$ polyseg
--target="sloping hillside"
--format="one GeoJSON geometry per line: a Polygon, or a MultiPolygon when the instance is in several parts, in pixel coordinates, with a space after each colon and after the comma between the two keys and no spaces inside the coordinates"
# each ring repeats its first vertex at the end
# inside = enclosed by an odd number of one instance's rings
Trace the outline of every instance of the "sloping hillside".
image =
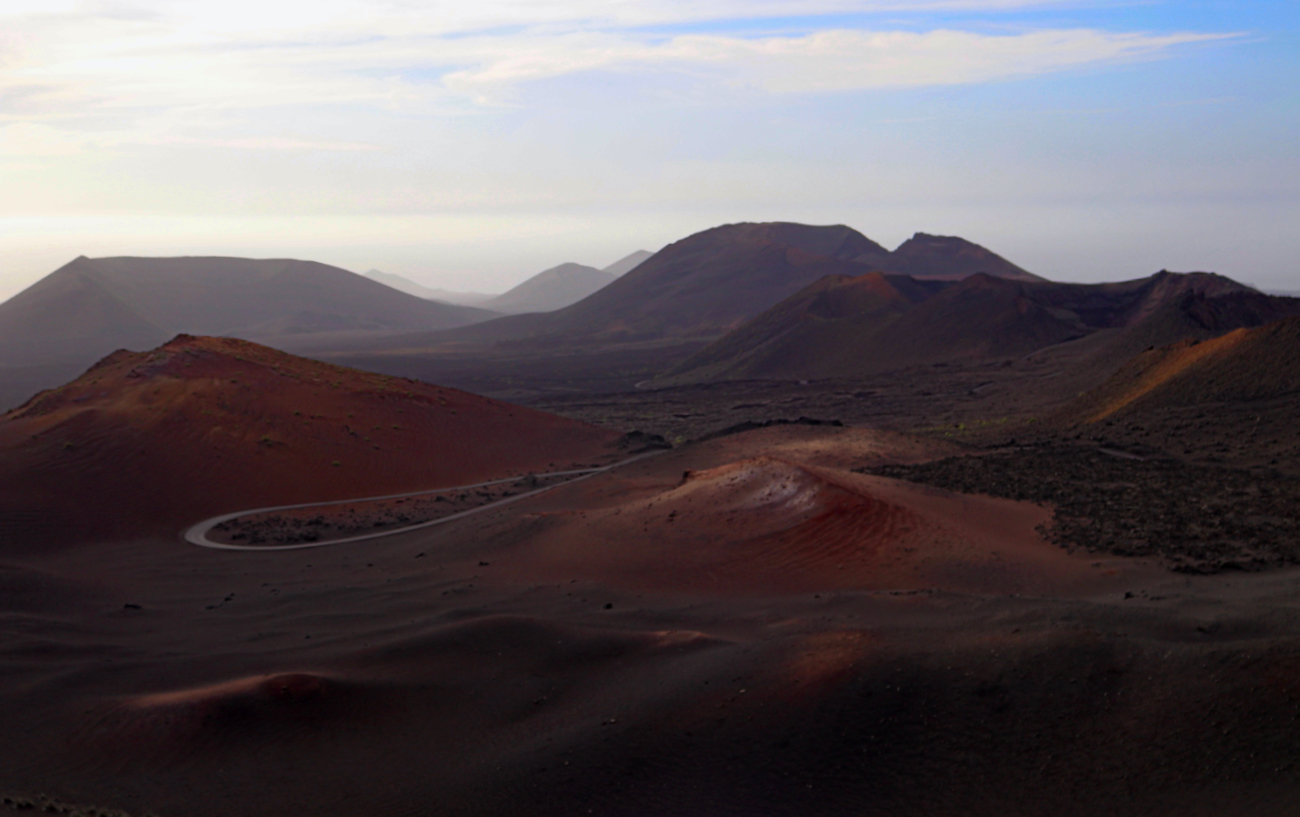
{"type": "Polygon", "coordinates": [[[0,305],[0,366],[80,361],[84,366],[116,348],[151,346],[178,332],[230,335],[260,339],[340,332],[387,332],[454,327],[494,316],[489,312],[422,300],[337,267],[307,261],[198,257],[174,258],[79,258],[0,305]]]}
{"type": "Polygon", "coordinates": [[[635,268],[655,254],[646,250],[638,250],[603,268],[603,271],[615,276],[620,277],[635,268]]]}
{"type": "Polygon", "coordinates": [[[1139,350],[1188,338],[1204,339],[1300,313],[1300,300],[1265,295],[1222,276],[1204,273],[1181,274],[1164,272],[1138,281],[1093,285],[1011,281],[979,273],[956,283],[916,281],[905,276],[830,278],[811,286],[695,354],[656,382],[664,385],[757,377],[790,379],[856,377],[911,365],[973,361],[1023,356],[1054,345],[1097,334],[1081,366],[1097,372],[1083,380],[1098,383],[1139,350]],[[863,287],[885,285],[906,295],[879,304],[862,299],[863,287]]]}
{"type": "Polygon", "coordinates": [[[450,304],[466,306],[479,306],[496,296],[490,294],[474,292],[462,292],[426,287],[402,276],[373,269],[365,273],[365,277],[416,297],[450,304]]]}
{"type": "Polygon", "coordinates": [[[570,305],[590,295],[615,280],[617,276],[601,270],[575,263],[565,263],[541,272],[502,294],[482,304],[485,308],[508,314],[535,312],[550,312],[570,305]]]}
{"type": "Polygon", "coordinates": [[[580,302],[548,314],[515,315],[452,331],[406,337],[393,342],[402,347],[508,343],[514,341],[530,348],[575,347],[720,336],[821,277],[832,274],[859,274],[871,269],[848,259],[886,250],[855,231],[843,226],[820,227],[783,223],[725,225],[698,233],[668,246],[632,270],[580,302]]]}
{"type": "Polygon", "coordinates": [[[877,264],[881,269],[922,279],[957,281],[979,272],[1009,280],[1026,281],[1043,281],[1044,279],[1025,270],[983,247],[959,237],[930,235],[918,232],[877,264]]]}
{"type": "Polygon", "coordinates": [[[354,497],[469,483],[500,476],[587,463],[618,454],[610,445],[619,433],[447,388],[320,363],[237,339],[181,336],[151,352],[115,352],[67,385],[42,393],[0,419],[0,541],[33,545],[145,533],[173,534],[184,525],[220,512],[275,504],[354,497]]]}
{"type": "Polygon", "coordinates": [[[931,294],[931,290],[908,277],[873,272],[856,276],[832,275],[815,282],[692,356],[658,381],[665,384],[674,382],[677,375],[684,375],[683,382],[711,379],[731,379],[785,377],[809,371],[809,361],[819,361],[842,350],[842,336],[864,327],[869,331],[887,325],[931,294]]]}
{"type": "Polygon", "coordinates": [[[1147,351],[1134,358],[1103,385],[1080,398],[1063,415],[1088,424],[1127,415],[1191,405],[1269,400],[1300,394],[1300,317],[1293,317],[1255,328],[1241,328],[1209,340],[1189,340],[1147,351]]]}

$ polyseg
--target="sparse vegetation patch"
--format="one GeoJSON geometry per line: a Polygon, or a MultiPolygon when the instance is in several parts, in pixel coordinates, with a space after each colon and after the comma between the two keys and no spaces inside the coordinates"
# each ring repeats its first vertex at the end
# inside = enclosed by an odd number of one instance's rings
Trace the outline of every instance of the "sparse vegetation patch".
{"type": "Polygon", "coordinates": [[[1273,472],[1193,465],[1168,457],[1141,458],[1125,452],[1085,446],[1054,445],[975,456],[956,457],[917,465],[890,465],[855,470],[930,485],[957,492],[982,494],[1054,506],[1054,524],[1047,533],[1053,541],[1067,548],[1129,556],[1157,556],[1166,559],[1174,570],[1197,573],[1264,569],[1300,564],[1300,480],[1273,472]]]}

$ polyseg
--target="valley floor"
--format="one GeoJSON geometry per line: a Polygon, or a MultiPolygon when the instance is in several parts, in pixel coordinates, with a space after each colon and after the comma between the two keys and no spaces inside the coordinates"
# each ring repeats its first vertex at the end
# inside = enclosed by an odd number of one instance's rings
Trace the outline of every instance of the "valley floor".
{"type": "Polygon", "coordinates": [[[851,428],[786,424],[694,443],[509,506],[440,526],[362,543],[295,551],[243,553],[194,548],[175,538],[103,543],[8,560],[0,569],[0,809],[38,801],[85,814],[320,815],[789,815],[1290,814],[1300,789],[1300,578],[1295,569],[1204,576],[1171,573],[1159,559],[1068,552],[1042,538],[1052,511],[1029,503],[958,494],[853,471],[935,460],[964,450],[949,440],[851,428]]]}

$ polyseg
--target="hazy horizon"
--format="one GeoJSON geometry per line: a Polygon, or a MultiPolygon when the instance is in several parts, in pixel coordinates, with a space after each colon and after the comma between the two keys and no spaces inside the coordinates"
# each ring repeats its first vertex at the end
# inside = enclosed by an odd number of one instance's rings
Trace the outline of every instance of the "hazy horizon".
{"type": "Polygon", "coordinates": [[[677,2],[654,0],[620,5],[497,1],[474,4],[322,3],[301,5],[15,2],[0,13],[0,166],[8,193],[0,211],[0,301],[79,255],[220,255],[304,258],[363,272],[375,268],[444,289],[501,292],[542,270],[569,260],[598,267],[722,223],[773,220],[846,224],[892,248],[916,231],[964,236],[1049,279],[1091,281],[1141,277],[1161,269],[1212,270],[1267,289],[1299,289],[1300,166],[1296,4],[1091,3],[1032,0],[677,2]]]}

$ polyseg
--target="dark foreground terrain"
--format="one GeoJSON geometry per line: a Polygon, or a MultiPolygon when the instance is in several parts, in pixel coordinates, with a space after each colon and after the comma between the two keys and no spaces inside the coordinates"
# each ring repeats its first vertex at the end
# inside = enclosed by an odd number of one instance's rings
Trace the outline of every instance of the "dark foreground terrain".
{"type": "Polygon", "coordinates": [[[1300,564],[1300,480],[1269,469],[1253,471],[1208,465],[1199,466],[1156,453],[1146,456],[1100,446],[1060,445],[950,458],[918,465],[888,465],[867,469],[870,473],[927,484],[952,491],[989,495],[1044,504],[1055,509],[1049,537],[1062,546],[1124,556],[1162,556],[1175,571],[1216,573],[1228,570],[1258,570],[1300,564]]]}
{"type": "Polygon", "coordinates": [[[1296,569],[1299,483],[1290,385],[1242,398],[1192,388],[1169,395],[1070,364],[1069,349],[1002,361],[921,367],[857,381],[746,381],[605,393],[534,390],[534,411],[408,381],[329,367],[232,342],[182,341],[106,367],[8,417],[11,476],[42,523],[0,517],[0,553],[0,810],[92,815],[701,815],[1291,815],[1300,796],[1300,569],[1296,569]],[[420,502],[373,501],[251,517],[223,531],[229,544],[320,546],[246,551],[192,547],[181,532],[205,516],[302,501],[309,489],[328,499],[373,495],[429,488],[420,502]],[[123,458],[146,422],[178,460],[170,471],[123,458]],[[622,465],[519,499],[548,473],[614,462],[622,465]],[[391,536],[332,545],[329,540],[376,526],[391,536]],[[448,519],[415,531],[404,523],[448,519]]]}
{"type": "MultiPolygon", "coordinates": [[[[1031,503],[954,494],[850,471],[852,467],[916,463],[959,452],[950,443],[826,426],[776,426],[689,445],[510,506],[441,526],[349,546],[249,554],[199,549],[171,537],[98,543],[6,560],[4,567],[0,791],[9,809],[24,801],[100,814],[789,815],[1290,814],[1300,786],[1300,575],[1290,569],[1205,576],[1172,573],[1157,559],[1066,552],[1037,534],[1052,513],[1031,503]]],[[[1092,468],[1137,462],[1093,453],[1092,468]]]]}

